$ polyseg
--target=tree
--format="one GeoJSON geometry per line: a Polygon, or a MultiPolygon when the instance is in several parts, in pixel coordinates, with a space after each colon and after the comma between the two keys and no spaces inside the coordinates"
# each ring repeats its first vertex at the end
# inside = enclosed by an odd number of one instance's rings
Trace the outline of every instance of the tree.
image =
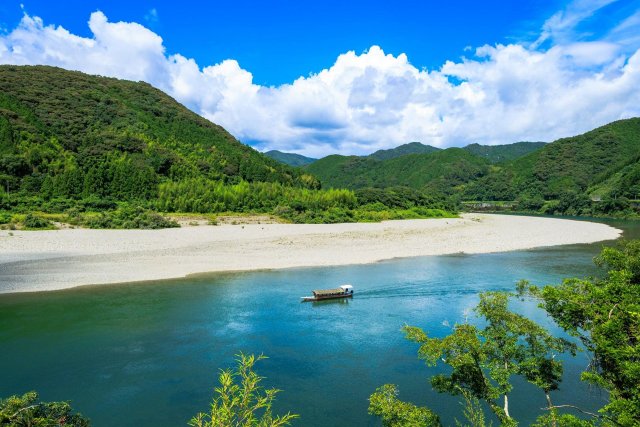
{"type": "Polygon", "coordinates": [[[263,378],[257,375],[254,370],[255,363],[266,358],[265,356],[244,355],[242,353],[238,355],[236,368],[223,370],[219,376],[220,386],[214,389],[214,396],[209,413],[199,413],[189,421],[189,426],[202,427],[248,427],[252,426],[267,427],[289,426],[291,420],[295,419],[299,415],[288,413],[282,416],[273,416],[272,407],[276,394],[281,391],[274,388],[264,389],[259,385],[263,378]]]}
{"type": "MultiPolygon", "coordinates": [[[[546,397],[550,410],[554,409],[550,396],[550,392],[557,389],[562,375],[562,365],[554,356],[564,352],[575,353],[575,345],[566,340],[553,337],[545,329],[529,319],[508,309],[508,303],[513,294],[498,292],[488,292],[480,295],[480,301],[475,311],[485,325],[482,329],[469,323],[455,325],[451,334],[443,338],[431,338],[421,328],[408,326],[403,328],[407,338],[419,344],[418,357],[432,367],[442,363],[449,366],[449,373],[431,377],[432,387],[439,392],[463,397],[466,402],[465,417],[474,425],[484,425],[484,419],[479,415],[478,402],[484,402],[504,426],[514,426],[518,423],[510,414],[508,397],[513,388],[512,377],[518,375],[540,388],[546,397]]],[[[380,401],[382,396],[387,396],[385,403],[396,408],[372,412],[382,417],[399,414],[412,414],[416,410],[395,399],[396,390],[387,385],[385,389],[378,389],[369,401],[380,401]]],[[[556,411],[551,413],[552,425],[557,425],[556,411]]],[[[393,426],[406,425],[397,421],[393,426]]],[[[393,420],[404,419],[396,416],[393,420]]]]}
{"type": "Polygon", "coordinates": [[[582,379],[609,391],[609,402],[600,412],[604,425],[636,426],[640,417],[640,240],[621,243],[617,248],[605,248],[595,260],[596,264],[609,269],[606,278],[598,280],[565,279],[559,286],[546,286],[540,289],[525,282],[520,284],[520,291],[539,298],[540,304],[561,327],[570,334],[578,338],[593,357],[590,366],[582,375],[582,379]]]}
{"type": "Polygon", "coordinates": [[[441,424],[438,416],[429,409],[425,407],[419,407],[409,403],[401,401],[397,398],[398,390],[395,385],[387,384],[378,388],[369,398],[370,405],[368,410],[369,414],[375,415],[382,418],[383,427],[421,426],[428,427],[440,427],[441,424]]]}
{"type": "Polygon", "coordinates": [[[87,427],[90,425],[89,420],[85,418],[80,414],[74,414],[68,402],[48,402],[50,403],[37,402],[38,396],[37,392],[32,391],[20,396],[15,395],[0,401],[0,426],[22,427],[41,426],[56,426],[87,427]]]}
{"type": "Polygon", "coordinates": [[[508,395],[513,389],[512,376],[519,375],[541,388],[551,407],[550,392],[558,388],[562,373],[562,363],[554,359],[556,355],[567,351],[574,352],[576,348],[566,340],[553,337],[543,328],[527,318],[508,309],[508,304],[511,294],[498,292],[488,292],[480,295],[480,302],[474,311],[487,323],[483,330],[469,324],[456,325],[452,334],[443,338],[430,338],[420,328],[404,327],[408,339],[420,344],[418,354],[430,367],[442,362],[454,369],[449,375],[442,374],[432,377],[431,384],[437,391],[454,395],[462,395],[466,393],[471,397],[485,402],[503,425],[516,425],[517,421],[510,416],[508,395]],[[497,402],[501,397],[502,405],[497,402]]]}

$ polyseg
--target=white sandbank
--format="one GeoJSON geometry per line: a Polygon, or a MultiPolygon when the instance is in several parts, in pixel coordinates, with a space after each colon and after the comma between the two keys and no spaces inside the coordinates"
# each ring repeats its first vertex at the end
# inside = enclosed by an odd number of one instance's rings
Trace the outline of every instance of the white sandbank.
{"type": "Polygon", "coordinates": [[[378,223],[336,224],[328,225],[260,224],[204,226],[157,230],[100,230],[74,229],[47,231],[0,231],[0,293],[43,291],[61,289],[91,284],[102,284],[176,278],[198,273],[371,263],[391,258],[462,253],[485,253],[528,249],[537,247],[594,242],[616,239],[622,232],[605,224],[550,218],[478,214],[464,214],[461,218],[393,221],[378,223]]]}

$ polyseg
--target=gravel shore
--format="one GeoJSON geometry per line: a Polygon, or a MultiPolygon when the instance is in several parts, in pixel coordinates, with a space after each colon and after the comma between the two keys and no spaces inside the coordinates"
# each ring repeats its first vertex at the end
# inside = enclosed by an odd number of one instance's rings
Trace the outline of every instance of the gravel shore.
{"type": "Polygon", "coordinates": [[[0,293],[43,291],[68,288],[82,285],[115,283],[177,278],[196,273],[371,263],[391,258],[460,253],[482,253],[518,250],[538,247],[603,241],[619,238],[621,231],[604,224],[551,218],[481,214],[464,214],[461,218],[393,221],[373,223],[319,225],[305,224],[262,224],[198,226],[158,230],[99,230],[77,229],[46,231],[0,231],[0,293]]]}

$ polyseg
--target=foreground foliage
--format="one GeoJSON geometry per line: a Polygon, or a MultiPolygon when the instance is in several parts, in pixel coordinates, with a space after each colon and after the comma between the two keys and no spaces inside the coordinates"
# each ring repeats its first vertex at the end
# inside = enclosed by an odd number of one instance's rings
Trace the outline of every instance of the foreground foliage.
{"type": "MultiPolygon", "coordinates": [[[[555,404],[550,394],[559,387],[562,377],[562,364],[557,356],[562,353],[576,354],[577,346],[570,341],[552,336],[541,326],[508,308],[509,301],[515,294],[491,292],[480,294],[480,302],[475,309],[483,328],[467,323],[456,325],[451,334],[443,338],[432,338],[420,328],[407,326],[403,329],[408,339],[419,344],[418,356],[430,366],[441,364],[448,366],[447,373],[431,377],[431,384],[436,391],[464,397],[466,404],[465,417],[471,426],[485,426],[485,421],[477,405],[481,403],[492,412],[502,426],[516,426],[519,422],[510,414],[508,397],[514,386],[513,378],[518,376],[539,388],[546,398],[548,413],[539,417],[534,426],[636,426],[640,416],[640,241],[632,241],[615,248],[605,248],[596,260],[597,264],[608,269],[607,277],[593,280],[567,279],[557,286],[536,287],[525,281],[518,284],[518,295],[536,298],[541,306],[566,332],[579,339],[585,351],[590,353],[592,362],[580,378],[609,392],[609,402],[597,413],[591,413],[571,404],[555,404]],[[578,411],[583,418],[559,411],[566,409],[578,411]]],[[[432,412],[428,409],[398,400],[396,386],[384,385],[370,397],[370,413],[380,416],[385,426],[439,425],[435,417],[428,422],[414,423],[412,417],[432,412]]]]}
{"type": "Polygon", "coordinates": [[[12,396],[6,399],[0,400],[0,426],[15,427],[43,427],[56,426],[87,427],[90,425],[89,420],[85,418],[80,414],[74,413],[68,402],[38,402],[38,396],[36,392],[28,392],[21,396],[12,396]]]}
{"type": "Polygon", "coordinates": [[[401,401],[397,397],[399,391],[395,385],[387,384],[378,388],[374,394],[370,397],[369,413],[380,417],[384,426],[390,427],[413,426],[440,426],[441,424],[438,416],[426,407],[419,407],[410,403],[401,401]]]}
{"type": "Polygon", "coordinates": [[[282,416],[275,416],[272,412],[272,407],[276,394],[280,391],[274,388],[265,389],[259,384],[263,379],[254,370],[255,363],[266,357],[240,354],[237,360],[237,367],[233,369],[227,369],[222,371],[219,376],[219,386],[214,389],[214,396],[209,413],[199,413],[189,421],[189,425],[199,427],[248,427],[252,426],[269,427],[287,426],[298,415],[289,413],[282,416]]]}
{"type": "Polygon", "coordinates": [[[556,287],[547,286],[541,289],[526,283],[521,284],[521,290],[526,291],[540,299],[541,305],[560,326],[581,341],[584,346],[593,356],[590,366],[582,375],[583,380],[607,390],[610,402],[600,411],[603,425],[637,425],[640,419],[640,240],[622,243],[618,248],[605,248],[596,260],[598,264],[608,269],[608,275],[602,280],[591,280],[568,279],[556,287]]]}

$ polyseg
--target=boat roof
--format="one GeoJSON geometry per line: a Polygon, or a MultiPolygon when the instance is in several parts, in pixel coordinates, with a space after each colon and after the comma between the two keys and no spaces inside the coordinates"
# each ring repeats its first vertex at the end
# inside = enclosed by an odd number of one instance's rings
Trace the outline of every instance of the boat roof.
{"type": "Polygon", "coordinates": [[[313,293],[316,296],[321,296],[339,294],[344,293],[344,289],[342,287],[338,288],[323,290],[314,290],[313,293]]]}
{"type": "Polygon", "coordinates": [[[349,291],[353,288],[353,286],[349,284],[344,284],[346,285],[342,285],[338,288],[322,290],[313,290],[313,294],[316,296],[324,296],[329,295],[340,294],[349,291]]]}

